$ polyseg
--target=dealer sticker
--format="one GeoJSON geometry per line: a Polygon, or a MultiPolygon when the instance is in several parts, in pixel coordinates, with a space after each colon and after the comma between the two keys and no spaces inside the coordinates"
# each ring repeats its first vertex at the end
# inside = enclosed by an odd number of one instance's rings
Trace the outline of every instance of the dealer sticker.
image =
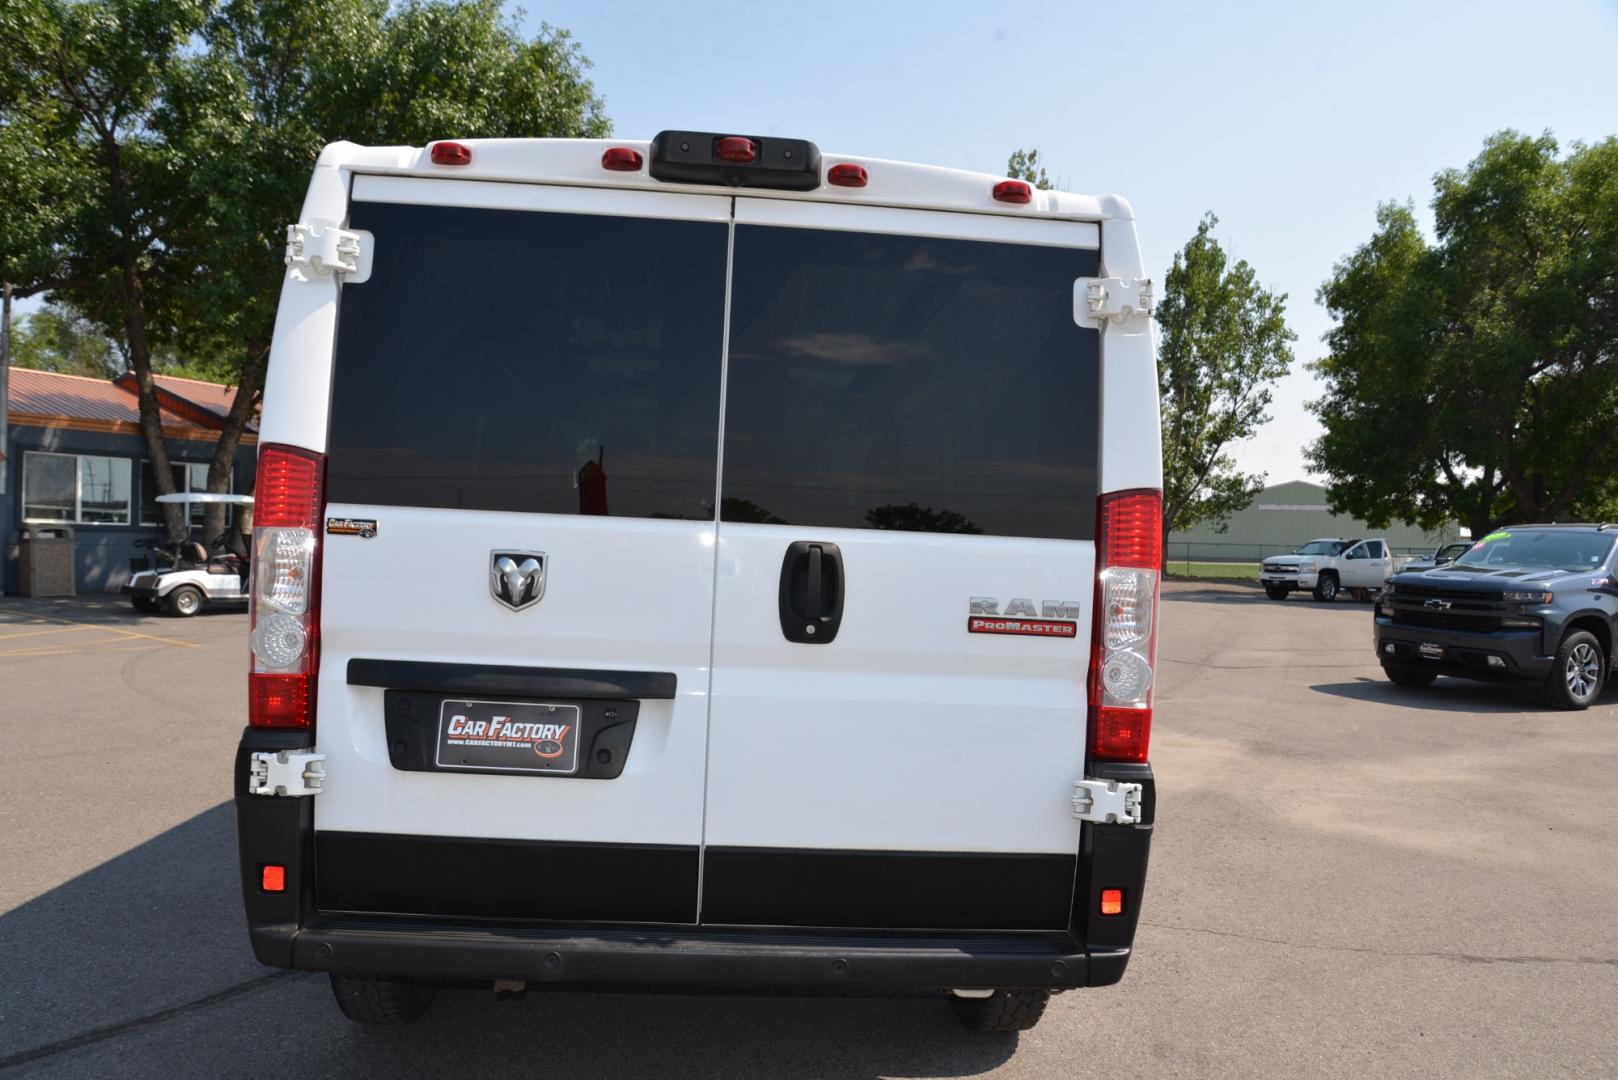
{"type": "Polygon", "coordinates": [[[446,700],[441,703],[435,761],[440,768],[569,775],[577,771],[581,709],[578,705],[468,700],[446,700]]]}

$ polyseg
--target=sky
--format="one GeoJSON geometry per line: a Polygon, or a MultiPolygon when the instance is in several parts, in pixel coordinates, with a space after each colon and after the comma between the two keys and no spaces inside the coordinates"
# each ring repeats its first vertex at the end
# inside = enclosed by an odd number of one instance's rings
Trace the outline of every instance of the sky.
{"type": "Polygon", "coordinates": [[[1618,133],[1618,0],[1304,3],[994,3],[815,0],[790,3],[528,0],[527,28],[545,22],[570,31],[594,66],[590,73],[619,135],[644,139],[667,127],[809,138],[825,150],[1001,173],[1013,149],[1035,147],[1067,191],[1123,194],[1134,206],[1150,275],[1158,281],[1208,210],[1220,218],[1216,235],[1232,255],[1249,261],[1266,287],[1288,294],[1288,321],[1297,336],[1295,371],[1276,387],[1270,423],[1235,453],[1241,465],[1276,482],[1308,478],[1301,450],[1319,431],[1303,404],[1320,394],[1304,363],[1319,356],[1330,319],[1314,298],[1334,263],[1370,237],[1379,202],[1413,200],[1425,224],[1433,174],[1475,158],[1486,135],[1505,128],[1591,142],[1618,133]]]}

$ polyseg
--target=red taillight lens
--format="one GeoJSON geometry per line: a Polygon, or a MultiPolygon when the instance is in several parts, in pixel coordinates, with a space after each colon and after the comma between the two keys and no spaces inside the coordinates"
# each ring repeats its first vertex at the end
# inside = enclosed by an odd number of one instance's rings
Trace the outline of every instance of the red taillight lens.
{"type": "Polygon", "coordinates": [[[861,188],[868,184],[868,172],[864,166],[850,163],[843,163],[832,166],[827,172],[827,181],[830,185],[861,188]]]}
{"type": "Polygon", "coordinates": [[[1029,204],[1032,199],[1032,187],[1027,182],[1019,180],[1005,180],[996,184],[992,190],[993,198],[997,201],[1016,204],[1029,204]]]}
{"type": "Polygon", "coordinates": [[[611,171],[639,171],[643,164],[643,156],[638,150],[628,147],[611,147],[604,152],[602,158],[602,168],[611,171]]]}
{"type": "Polygon", "coordinates": [[[249,724],[254,727],[307,728],[314,726],[319,618],[320,521],[324,507],[323,483],[324,457],[305,449],[275,444],[261,446],[255,490],[254,553],[252,573],[251,664],[249,680],[249,724]]]}
{"type": "Polygon", "coordinates": [[[1089,758],[1101,761],[1145,762],[1148,755],[1152,710],[1159,583],[1162,547],[1162,497],[1160,491],[1143,489],[1102,495],[1098,509],[1097,540],[1097,575],[1089,683],[1089,758]]]}
{"type": "Polygon", "coordinates": [[[472,161],[472,149],[458,142],[435,142],[431,147],[430,158],[434,164],[450,166],[461,166],[470,165],[472,161]]]}
{"type": "Polygon", "coordinates": [[[266,864],[261,867],[261,890],[267,893],[277,893],[284,892],[286,887],[286,866],[281,864],[266,864]]]}
{"type": "Polygon", "coordinates": [[[757,146],[751,139],[735,136],[726,136],[715,140],[714,156],[720,160],[749,163],[757,159],[757,146]]]}
{"type": "Polygon", "coordinates": [[[1123,890],[1115,888],[1107,888],[1102,890],[1099,904],[1100,914],[1107,916],[1115,916],[1123,914],[1123,890]]]}

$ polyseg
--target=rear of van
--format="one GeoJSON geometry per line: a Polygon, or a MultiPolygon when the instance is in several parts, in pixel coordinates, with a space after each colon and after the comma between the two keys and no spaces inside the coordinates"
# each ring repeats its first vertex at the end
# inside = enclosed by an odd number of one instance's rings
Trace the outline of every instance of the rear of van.
{"type": "Polygon", "coordinates": [[[1143,888],[1154,801],[1148,754],[1161,539],[1161,472],[1150,298],[1128,205],[970,173],[821,152],[809,141],[667,131],[651,141],[490,140],[406,148],[327,147],[294,227],[265,394],[257,491],[250,716],[236,764],[240,856],[253,947],[265,964],[331,972],[343,1009],[360,1020],[406,1020],[442,985],[706,985],[871,991],[949,990],[973,1027],[1029,1027],[1049,992],[1118,981],[1128,960],[1143,888]]]}

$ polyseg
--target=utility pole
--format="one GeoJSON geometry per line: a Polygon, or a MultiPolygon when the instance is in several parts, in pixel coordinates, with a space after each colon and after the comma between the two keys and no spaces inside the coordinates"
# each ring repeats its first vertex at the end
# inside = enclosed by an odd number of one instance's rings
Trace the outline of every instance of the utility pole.
{"type": "MultiPolygon", "coordinates": [[[[12,284],[8,281],[0,285],[0,291],[3,295],[3,305],[0,309],[0,496],[6,495],[7,460],[9,440],[9,370],[11,359],[12,284]]],[[[4,544],[5,521],[4,504],[0,501],[0,547],[4,544]]]]}

